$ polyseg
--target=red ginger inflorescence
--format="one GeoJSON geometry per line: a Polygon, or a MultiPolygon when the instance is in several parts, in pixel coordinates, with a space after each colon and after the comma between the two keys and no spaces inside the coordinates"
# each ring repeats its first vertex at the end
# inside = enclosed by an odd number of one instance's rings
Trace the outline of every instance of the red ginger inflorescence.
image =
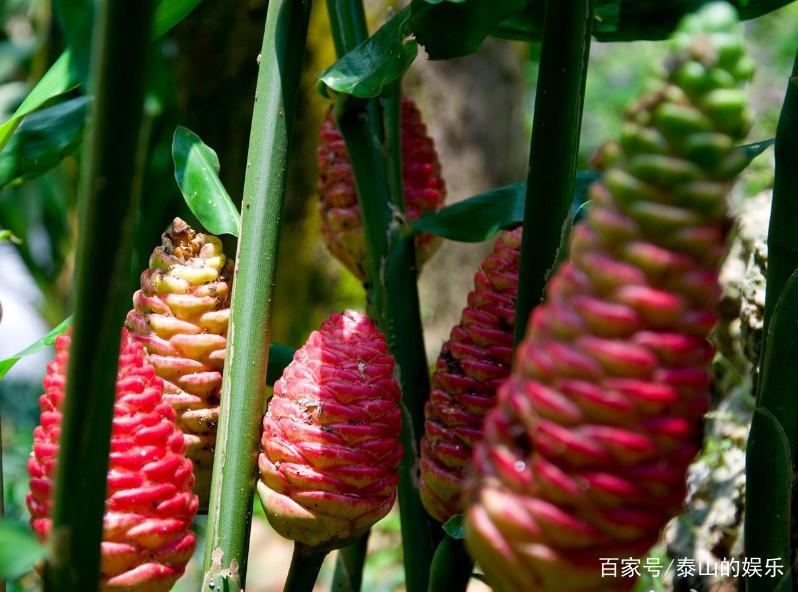
{"type": "Polygon", "coordinates": [[[495,406],[496,391],[502,381],[509,376],[512,359],[518,277],[519,252],[523,230],[519,227],[511,231],[503,231],[496,240],[493,251],[482,263],[474,278],[474,290],[468,294],[468,305],[463,311],[460,323],[453,328],[449,339],[442,347],[432,379],[431,395],[425,407],[425,434],[421,443],[420,474],[420,495],[425,508],[437,520],[443,523],[454,515],[462,512],[462,483],[466,469],[470,464],[473,447],[481,438],[484,416],[495,406]]]}
{"type": "MultiPolygon", "coordinates": [[[[353,173],[344,139],[336,126],[330,110],[320,129],[320,143],[317,149],[317,160],[319,171],[318,188],[322,221],[322,236],[330,252],[363,282],[366,278],[365,266],[366,246],[353,173]]],[[[442,206],[446,196],[446,190],[433,140],[428,135],[419,110],[412,100],[403,97],[401,107],[402,155],[405,216],[411,222],[425,213],[437,210],[442,206]]],[[[441,241],[433,235],[423,233],[416,236],[416,260],[419,268],[435,253],[441,241]]]]}
{"type": "MultiPolygon", "coordinates": [[[[197,542],[190,526],[199,506],[192,489],[194,480],[191,462],[185,456],[185,445],[181,431],[176,427],[174,410],[163,399],[163,383],[147,360],[142,347],[128,338],[123,330],[112,431],[101,553],[101,590],[112,592],[167,592],[183,573],[197,542]]],[[[48,366],[44,382],[45,393],[40,398],[40,425],[35,428],[33,451],[28,463],[30,490],[27,499],[33,529],[43,541],[50,535],[54,485],[70,340],[69,335],[60,335],[56,341],[56,357],[48,366]]]]}
{"type": "Polygon", "coordinates": [[[592,200],[586,223],[574,228],[568,258],[548,285],[546,301],[533,312],[526,337],[517,352],[512,376],[499,390],[497,407],[486,417],[483,438],[474,451],[473,470],[466,483],[466,541],[496,592],[605,592],[629,589],[634,578],[602,576],[601,559],[640,558],[654,544],[662,527],[680,508],[684,498],[686,469],[701,445],[703,415],[709,405],[709,363],[714,352],[706,338],[715,321],[719,262],[726,246],[725,196],[734,177],[748,161],[735,145],[751,124],[741,83],[751,75],[751,61],[744,57],[739,38],[728,32],[735,22],[728,5],[714,5],[699,13],[691,31],[700,32],[694,40],[680,34],[662,86],[629,110],[616,155],[590,193],[592,200]]]}
{"type": "Polygon", "coordinates": [[[278,533],[301,544],[318,549],[330,549],[345,546],[388,512],[394,503],[402,449],[399,439],[401,428],[400,389],[393,375],[394,360],[387,352],[385,338],[366,315],[351,310],[332,316],[310,335],[274,386],[274,393],[263,422],[262,452],[258,460],[261,475],[258,490],[267,518],[278,533]]]}
{"type": "Polygon", "coordinates": [[[220,239],[210,234],[195,232],[182,219],[176,218],[162,237],[162,245],[153,250],[148,267],[141,275],[141,288],[133,295],[134,308],[128,313],[126,324],[133,338],[143,344],[157,373],[164,380],[164,398],[177,411],[177,422],[186,439],[187,453],[193,463],[196,480],[195,487],[202,509],[207,507],[218,419],[229,312],[232,275],[232,262],[225,257],[220,239]]]}

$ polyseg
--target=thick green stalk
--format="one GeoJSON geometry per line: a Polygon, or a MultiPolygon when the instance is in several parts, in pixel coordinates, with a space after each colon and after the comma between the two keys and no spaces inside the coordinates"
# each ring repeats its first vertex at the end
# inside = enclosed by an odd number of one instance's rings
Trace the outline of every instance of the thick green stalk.
{"type": "Polygon", "coordinates": [[[268,7],[257,83],[242,207],[242,223],[231,302],[231,315],[209,510],[204,567],[206,571],[202,590],[209,592],[244,590],[251,516],[265,396],[264,387],[268,362],[271,308],[289,151],[311,6],[311,0],[271,0],[268,7]]]}
{"type": "MultiPolygon", "coordinates": [[[[376,315],[376,321],[386,336],[390,349],[396,360],[402,389],[403,419],[402,441],[404,448],[398,491],[403,542],[406,586],[408,592],[425,592],[434,549],[433,526],[420,501],[417,483],[418,446],[423,430],[423,406],[429,394],[429,381],[419,306],[415,263],[414,240],[404,224],[394,218],[392,209],[402,212],[403,208],[399,93],[379,101],[359,102],[339,100],[335,112],[338,125],[346,142],[353,168],[367,248],[368,306],[376,315]]],[[[366,39],[367,32],[362,0],[328,0],[331,28],[338,55],[342,55],[366,39]]],[[[346,551],[353,564],[359,552],[358,564],[363,565],[365,558],[365,547],[346,551]]]]}
{"type": "MultiPolygon", "coordinates": [[[[781,292],[789,277],[798,266],[798,233],[794,231],[795,223],[798,218],[798,202],[795,198],[798,192],[798,55],[797,53],[788,85],[778,124],[775,142],[775,175],[768,235],[768,260],[764,325],[763,331],[765,335],[777,301],[781,292]]],[[[763,346],[763,359],[765,353],[763,346]]]]}
{"type": "Polygon", "coordinates": [[[367,550],[370,531],[368,531],[358,538],[356,542],[338,551],[332,586],[332,592],[359,592],[362,583],[363,571],[367,550]]]}
{"type": "Polygon", "coordinates": [[[431,522],[420,501],[416,477],[419,440],[423,431],[423,406],[429,392],[429,385],[416,279],[414,244],[412,236],[404,223],[394,217],[392,211],[401,200],[401,195],[394,201],[390,196],[391,185],[389,165],[385,157],[384,135],[375,134],[372,130],[381,130],[381,120],[372,123],[371,110],[363,103],[336,106],[337,123],[344,137],[353,167],[367,247],[368,296],[373,310],[377,311],[376,321],[386,336],[390,349],[396,360],[402,390],[403,422],[402,439],[404,454],[400,469],[399,497],[407,592],[426,592],[434,545],[431,522]]]}
{"type": "Polygon", "coordinates": [[[327,8],[333,36],[333,40],[337,57],[341,57],[368,38],[368,30],[364,7],[362,0],[327,0],[327,8]]]}
{"type": "Polygon", "coordinates": [[[328,552],[320,552],[306,548],[299,544],[295,543],[291,562],[286,582],[284,588],[284,592],[312,592],[321,567],[328,552]]]}
{"type": "Polygon", "coordinates": [[[92,132],[86,148],[79,198],[79,233],[76,259],[74,324],[62,421],[62,429],[54,495],[53,526],[44,574],[45,588],[48,592],[97,590],[110,437],[121,328],[130,295],[129,270],[137,197],[134,185],[135,159],[139,142],[149,38],[155,4],[153,0],[134,2],[107,0],[98,6],[90,88],[95,97],[92,132]]]}
{"type": "MultiPolygon", "coordinates": [[[[798,255],[798,240],[793,229],[798,210],[795,197],[798,188],[798,67],[797,52],[778,124],[775,147],[776,167],[768,240],[768,263],[764,322],[759,382],[756,386],[757,408],[753,418],[746,453],[746,478],[745,549],[747,556],[780,558],[785,566],[791,566],[797,551],[794,536],[798,514],[798,497],[794,492],[794,477],[798,468],[798,407],[794,395],[798,382],[795,360],[798,355],[798,255]]],[[[778,581],[767,578],[747,578],[747,589],[751,592],[765,592],[775,589],[778,581]]],[[[792,582],[783,582],[785,592],[796,588],[795,576],[793,571],[792,582]]]]}
{"type": "Polygon", "coordinates": [[[542,299],[546,283],[553,270],[566,225],[574,187],[592,24],[591,0],[575,0],[571,2],[547,0],[546,4],[530,151],[524,215],[524,231],[522,240],[515,331],[516,343],[523,338],[530,312],[542,299]]]}
{"type": "MultiPolygon", "coordinates": [[[[366,242],[369,308],[376,312],[376,321],[385,334],[397,364],[402,390],[404,455],[400,468],[399,499],[407,592],[426,592],[434,547],[433,526],[420,501],[417,483],[418,446],[423,430],[423,406],[429,394],[429,383],[418,296],[413,239],[405,224],[394,216],[394,211],[403,211],[403,199],[398,88],[394,95],[377,101],[362,102],[341,98],[335,108],[336,120],[346,143],[353,169],[366,242]]],[[[349,51],[365,39],[365,24],[361,0],[328,0],[332,32],[338,52],[349,51]]]]}

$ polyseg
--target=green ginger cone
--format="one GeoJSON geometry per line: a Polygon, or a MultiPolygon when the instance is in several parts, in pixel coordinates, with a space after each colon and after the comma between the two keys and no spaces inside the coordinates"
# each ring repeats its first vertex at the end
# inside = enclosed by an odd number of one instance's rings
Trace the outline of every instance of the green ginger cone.
{"type": "Polygon", "coordinates": [[[706,338],[715,321],[719,262],[725,250],[726,219],[725,195],[748,159],[736,146],[751,124],[742,85],[752,74],[751,60],[744,56],[732,9],[726,4],[712,4],[688,20],[678,34],[658,90],[642,98],[631,109],[601,179],[590,188],[591,206],[586,222],[574,228],[568,258],[549,283],[545,302],[533,312],[525,339],[517,350],[513,373],[499,390],[497,407],[488,415],[466,487],[466,541],[496,592],[573,592],[627,590],[635,583],[632,578],[602,576],[602,558],[639,558],[647,552],[668,520],[679,511],[684,498],[686,469],[701,445],[703,413],[708,409],[711,347],[706,338]]]}

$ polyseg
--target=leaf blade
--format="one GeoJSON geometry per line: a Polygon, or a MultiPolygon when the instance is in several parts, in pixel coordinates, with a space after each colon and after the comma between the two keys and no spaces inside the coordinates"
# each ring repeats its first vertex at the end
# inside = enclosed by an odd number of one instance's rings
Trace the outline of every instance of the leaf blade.
{"type": "Polygon", "coordinates": [[[354,49],[343,56],[321,74],[317,84],[317,90],[323,96],[330,98],[337,94],[351,95],[360,98],[372,98],[381,95],[384,91],[397,83],[412,63],[417,55],[418,47],[414,41],[406,41],[408,23],[410,19],[410,7],[406,7],[391,18],[370,37],[354,49]]]}
{"type": "Polygon", "coordinates": [[[2,380],[10,369],[22,358],[36,353],[46,347],[53,345],[57,336],[63,334],[71,326],[72,320],[72,315],[63,321],[49,332],[43,337],[11,357],[0,361],[0,380],[2,380]]]}
{"type": "Polygon", "coordinates": [[[90,97],[78,97],[32,113],[22,121],[13,134],[8,143],[0,152],[0,190],[7,186],[32,179],[46,172],[56,165],[64,158],[75,151],[81,143],[90,97]]]}
{"type": "Polygon", "coordinates": [[[45,553],[44,549],[29,530],[13,523],[6,519],[0,519],[0,581],[14,581],[32,570],[37,561],[43,558],[45,553]]]}
{"type": "Polygon", "coordinates": [[[213,234],[229,234],[237,237],[240,229],[240,214],[219,178],[220,163],[217,154],[195,134],[187,128],[178,125],[173,136],[172,151],[176,181],[187,205],[205,228],[213,234]]]}

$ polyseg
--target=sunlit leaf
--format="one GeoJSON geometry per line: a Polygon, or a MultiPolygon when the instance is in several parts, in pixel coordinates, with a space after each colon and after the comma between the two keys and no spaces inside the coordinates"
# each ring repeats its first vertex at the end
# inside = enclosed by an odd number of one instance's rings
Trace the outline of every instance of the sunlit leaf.
{"type": "Polygon", "coordinates": [[[14,524],[6,519],[0,519],[0,581],[14,581],[32,570],[37,561],[43,558],[45,551],[30,530],[22,526],[14,524]]]}
{"type": "Polygon", "coordinates": [[[43,107],[50,101],[78,86],[80,81],[73,73],[73,58],[71,53],[68,49],[56,61],[39,81],[33,89],[19,106],[9,120],[0,125],[0,150],[4,147],[23,118],[33,112],[43,107]]]}
{"type": "Polygon", "coordinates": [[[8,143],[0,152],[0,189],[10,184],[25,181],[39,176],[58,164],[64,157],[75,151],[81,142],[85,125],[87,109],[90,99],[86,97],[78,97],[35,112],[25,119],[16,130],[8,143]]]}
{"type": "Polygon", "coordinates": [[[217,155],[211,148],[204,144],[198,136],[186,128],[178,125],[173,138],[172,151],[175,168],[175,178],[186,203],[205,229],[214,234],[227,234],[238,236],[240,225],[240,215],[219,178],[220,163],[217,155]]]}
{"type": "Polygon", "coordinates": [[[331,98],[335,94],[347,94],[362,98],[370,98],[378,96],[388,87],[400,80],[417,55],[417,44],[413,41],[407,40],[411,7],[407,7],[391,18],[370,37],[356,48],[346,54],[324,72],[319,78],[318,89],[322,95],[331,98]]]}
{"type": "MultiPolygon", "coordinates": [[[[12,134],[23,118],[80,85],[82,81],[77,63],[70,49],[66,49],[38,82],[23,102],[6,122],[0,125],[0,150],[8,142],[12,134]]],[[[153,40],[161,37],[185,17],[198,5],[200,0],[162,0],[156,9],[153,27],[153,40]]]]}
{"type": "Polygon", "coordinates": [[[22,243],[21,239],[15,235],[9,230],[2,230],[0,233],[0,242],[10,242],[18,245],[22,243]]]}
{"type": "Polygon", "coordinates": [[[72,317],[70,316],[53,329],[45,336],[11,357],[0,361],[0,380],[2,380],[10,369],[22,358],[36,353],[47,347],[51,346],[55,343],[56,337],[64,333],[71,325],[72,321],[72,317]]]}

